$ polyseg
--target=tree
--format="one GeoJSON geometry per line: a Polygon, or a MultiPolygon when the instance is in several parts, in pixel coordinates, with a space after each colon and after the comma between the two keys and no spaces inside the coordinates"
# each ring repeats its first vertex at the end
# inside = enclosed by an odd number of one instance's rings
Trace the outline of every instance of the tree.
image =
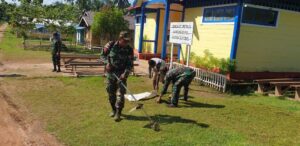
{"type": "Polygon", "coordinates": [[[130,6],[130,4],[128,0],[63,0],[66,2],[73,4],[75,3],[79,8],[81,10],[89,10],[98,11],[101,7],[106,6],[114,6],[119,8],[122,9],[126,8],[130,6]]]}
{"type": "Polygon", "coordinates": [[[127,0],[113,0],[114,5],[118,7],[119,8],[123,9],[129,7],[130,5],[129,1],[127,0]]]}
{"type": "Polygon", "coordinates": [[[128,23],[123,17],[123,13],[120,9],[114,8],[103,8],[101,11],[96,13],[94,17],[94,21],[92,25],[92,32],[97,35],[103,40],[103,39],[106,40],[107,38],[111,40],[116,40],[118,37],[119,33],[123,30],[128,30],[128,23]]]}
{"type": "Polygon", "coordinates": [[[17,6],[14,4],[7,3],[5,0],[1,0],[0,3],[0,22],[3,21],[7,22],[8,20],[9,22],[10,16],[10,15],[15,7],[17,6]]]}

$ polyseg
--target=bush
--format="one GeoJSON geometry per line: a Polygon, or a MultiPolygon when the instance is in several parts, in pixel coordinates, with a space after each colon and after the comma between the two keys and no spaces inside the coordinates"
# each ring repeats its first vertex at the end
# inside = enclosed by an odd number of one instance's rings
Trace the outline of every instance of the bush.
{"type": "Polygon", "coordinates": [[[201,57],[196,55],[193,51],[190,56],[191,60],[195,67],[199,68],[203,68],[209,70],[220,73],[225,74],[229,72],[234,72],[235,70],[235,64],[236,64],[235,60],[232,60],[228,58],[227,59],[221,58],[223,59],[219,59],[213,56],[213,54],[208,50],[204,50],[204,56],[201,57]]]}

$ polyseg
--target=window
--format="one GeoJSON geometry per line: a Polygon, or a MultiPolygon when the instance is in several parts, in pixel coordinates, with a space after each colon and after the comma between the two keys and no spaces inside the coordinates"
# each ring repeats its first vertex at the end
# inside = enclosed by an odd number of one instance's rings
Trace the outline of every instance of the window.
{"type": "MultiPolygon", "coordinates": [[[[141,22],[141,16],[136,16],[135,20],[136,18],[136,24],[140,24],[141,22]]],[[[144,23],[146,23],[146,16],[144,16],[144,23]]]]}
{"type": "Polygon", "coordinates": [[[204,9],[203,22],[233,22],[234,20],[236,9],[236,7],[234,6],[230,6],[228,7],[222,7],[210,8],[206,8],[204,9]]]}
{"type": "Polygon", "coordinates": [[[269,26],[276,26],[277,23],[278,11],[276,11],[264,9],[249,7],[244,7],[243,13],[243,17],[242,22],[245,23],[260,25],[269,26]]]}

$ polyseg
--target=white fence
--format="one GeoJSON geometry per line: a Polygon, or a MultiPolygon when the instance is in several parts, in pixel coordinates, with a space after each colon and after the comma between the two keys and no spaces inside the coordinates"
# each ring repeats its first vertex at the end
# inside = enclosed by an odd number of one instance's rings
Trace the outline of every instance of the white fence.
{"type": "MultiPolygon", "coordinates": [[[[188,67],[192,69],[196,72],[196,75],[194,79],[194,81],[200,84],[202,84],[208,86],[212,88],[214,88],[220,91],[225,92],[226,90],[227,79],[225,75],[220,74],[205,70],[198,68],[192,67],[188,67]]],[[[185,67],[185,65],[173,62],[172,68],[185,67]]]]}

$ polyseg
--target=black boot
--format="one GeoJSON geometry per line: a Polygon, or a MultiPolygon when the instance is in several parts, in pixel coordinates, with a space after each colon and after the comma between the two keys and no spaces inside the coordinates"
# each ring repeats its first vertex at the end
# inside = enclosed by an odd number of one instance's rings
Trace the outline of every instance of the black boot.
{"type": "Polygon", "coordinates": [[[54,64],[53,62],[53,72],[56,72],[57,71],[56,66],[55,62],[54,64]]]}
{"type": "Polygon", "coordinates": [[[112,94],[109,98],[109,102],[111,106],[112,111],[109,115],[110,117],[114,117],[116,113],[116,106],[115,108],[116,100],[116,99],[112,94]]]}
{"type": "Polygon", "coordinates": [[[114,117],[116,113],[116,110],[113,109],[111,113],[109,115],[110,117],[114,117]]]}
{"type": "Polygon", "coordinates": [[[52,71],[52,72],[56,72],[57,70],[55,65],[54,68],[52,71]]]}
{"type": "Polygon", "coordinates": [[[58,63],[57,66],[58,69],[57,72],[61,72],[60,65],[60,63],[58,63]]]}
{"type": "Polygon", "coordinates": [[[121,115],[122,109],[118,109],[117,108],[116,113],[114,117],[115,122],[120,122],[121,120],[121,115]]]}

